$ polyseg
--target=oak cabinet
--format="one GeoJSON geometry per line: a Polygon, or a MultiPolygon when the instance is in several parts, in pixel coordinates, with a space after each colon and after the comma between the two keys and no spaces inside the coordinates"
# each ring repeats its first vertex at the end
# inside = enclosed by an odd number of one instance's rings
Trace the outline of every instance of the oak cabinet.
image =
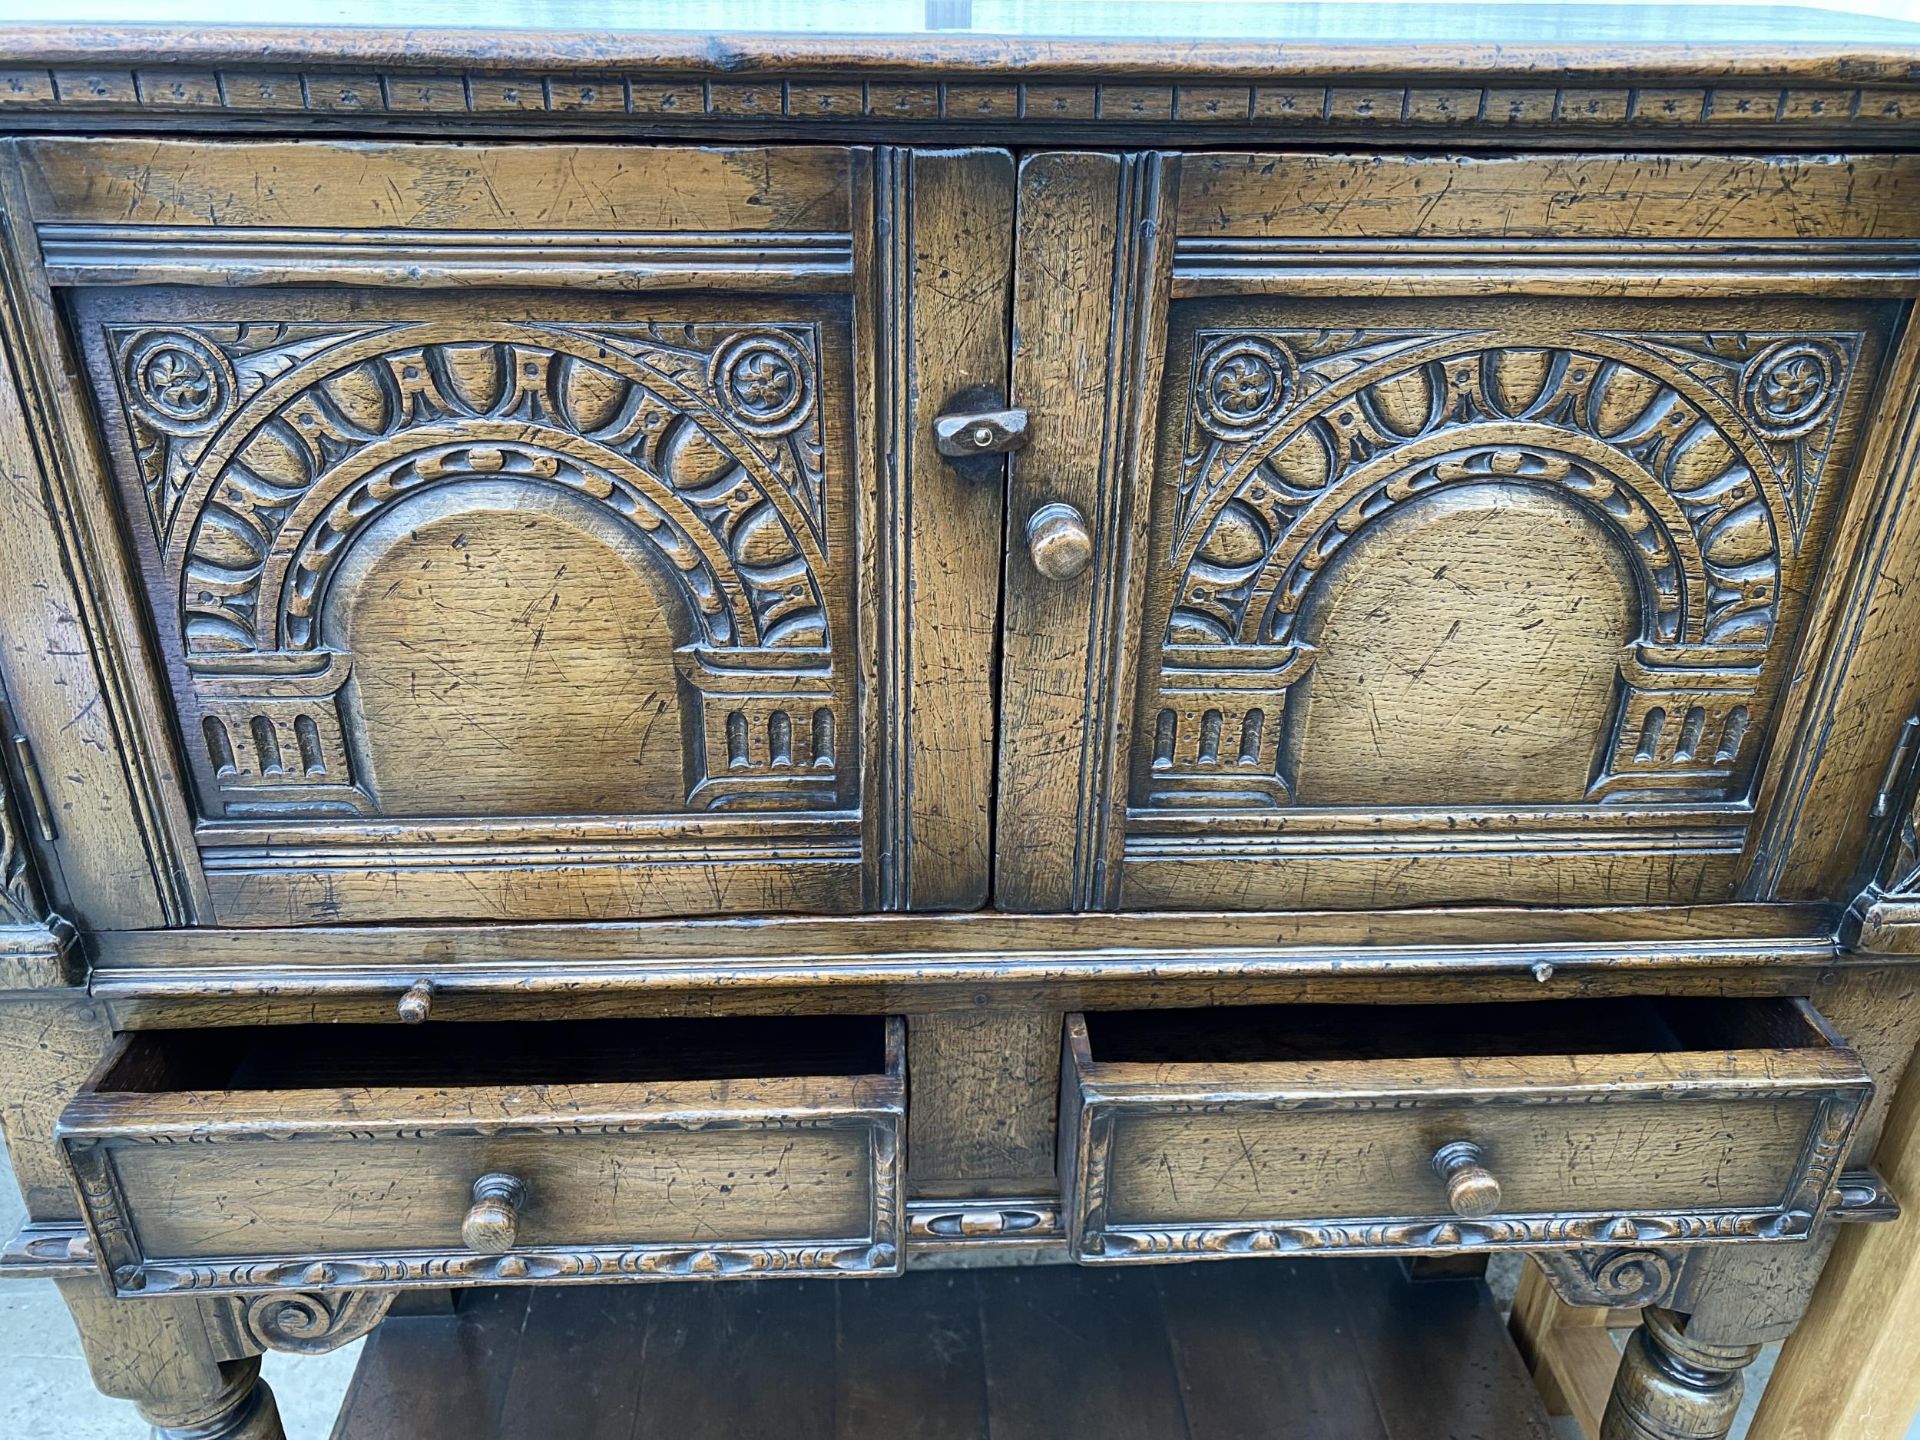
{"type": "Polygon", "coordinates": [[[365,1333],[397,1290],[510,1283],[896,1273],[912,1265],[1527,1250],[1569,1303],[1651,1305],[1608,1440],[1715,1440],[1743,1358],[1797,1320],[1837,1225],[1898,1212],[1870,1162],[1892,1088],[1920,1039],[1920,504],[1920,89],[1907,51],[1421,51],[813,37],[802,43],[473,32],[183,32],[165,58],[114,31],[5,27],[0,43],[0,1114],[34,1217],[0,1268],[62,1278],[104,1381],[136,1396],[164,1435],[272,1437],[248,1367],[262,1347],[322,1349],[365,1333]]]}

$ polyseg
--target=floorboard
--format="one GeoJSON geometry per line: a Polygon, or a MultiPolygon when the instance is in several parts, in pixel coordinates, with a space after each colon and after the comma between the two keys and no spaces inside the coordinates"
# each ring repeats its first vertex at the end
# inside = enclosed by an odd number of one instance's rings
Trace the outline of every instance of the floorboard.
{"type": "Polygon", "coordinates": [[[1390,1440],[1553,1440],[1550,1420],[1482,1280],[1409,1282],[1396,1266],[1335,1264],[1334,1279],[1347,1317],[1353,1352],[1364,1369],[1390,1440]],[[1530,1407],[1515,1407],[1511,1396],[1520,1387],[1535,1401],[1530,1407]]]}

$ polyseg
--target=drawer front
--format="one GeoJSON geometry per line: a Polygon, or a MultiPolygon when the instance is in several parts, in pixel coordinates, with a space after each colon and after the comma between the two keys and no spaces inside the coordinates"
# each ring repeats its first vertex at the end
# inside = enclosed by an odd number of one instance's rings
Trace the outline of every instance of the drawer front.
{"type": "Polygon", "coordinates": [[[1079,1259],[1096,1262],[1338,1250],[1396,1252],[1627,1242],[1759,1241],[1804,1238],[1828,1201],[1870,1081],[1856,1056],[1827,1046],[1693,1052],[1211,1063],[1110,1063],[1097,1060],[1084,1016],[1069,1017],[1062,1146],[1071,1245],[1079,1259]]]}
{"type": "Polygon", "coordinates": [[[66,1111],[59,1132],[102,1257],[121,1293],[565,1280],[898,1273],[905,1115],[903,1027],[889,1024],[884,1074],[738,1080],[274,1092],[83,1093],[66,1111]]]}
{"type": "Polygon", "coordinates": [[[1854,161],[1782,163],[1736,158],[1038,155],[1024,162],[1016,277],[1015,397],[1035,414],[1034,444],[1014,460],[1014,531],[1044,506],[1070,503],[1084,518],[1094,562],[1072,575],[1048,574],[1049,529],[1009,557],[998,831],[1008,908],[1370,908],[1465,900],[1576,904],[1730,901],[1794,730],[1784,678],[1824,608],[1844,602],[1853,473],[1875,423],[1872,402],[1904,303],[1843,285],[1849,245],[1920,234],[1920,168],[1869,159],[1873,196],[1857,206],[1854,161]],[[1052,274],[1067,262],[1098,268],[1097,303],[1061,305],[1052,274]],[[1092,346],[1118,357],[1090,387],[1072,358],[1092,346]]]}
{"type": "Polygon", "coordinates": [[[946,336],[909,383],[916,324],[940,328],[939,296],[912,306],[914,258],[1003,285],[1011,213],[983,221],[962,258],[939,255],[939,220],[957,196],[984,214],[1010,204],[1010,160],[988,151],[928,160],[924,188],[888,191],[878,203],[921,207],[925,257],[913,257],[883,279],[872,243],[876,156],[843,146],[775,149],[46,141],[22,147],[47,272],[61,291],[131,547],[129,646],[151,642],[167,696],[152,698],[153,781],[202,923],[605,917],[977,904],[984,897],[992,630],[943,614],[922,655],[945,675],[977,676],[909,715],[915,625],[937,611],[972,617],[997,590],[999,488],[932,454],[932,407],[958,389],[1004,388],[1005,337],[971,304],[964,339],[946,336]],[[917,805],[893,765],[912,766],[917,715],[929,723],[940,771],[917,805]],[[916,890],[914,844],[937,830],[942,864],[916,890]],[[899,357],[872,363],[876,317],[899,357]],[[907,490],[938,534],[915,538],[907,490]]]}

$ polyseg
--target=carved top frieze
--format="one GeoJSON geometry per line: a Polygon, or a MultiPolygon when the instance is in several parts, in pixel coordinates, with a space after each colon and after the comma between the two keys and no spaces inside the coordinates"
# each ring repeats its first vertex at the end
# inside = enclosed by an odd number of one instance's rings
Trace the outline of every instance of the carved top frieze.
{"type": "Polygon", "coordinates": [[[1117,133],[1185,136],[1483,132],[1514,137],[1568,131],[1629,144],[1696,131],[1718,138],[1761,135],[1796,141],[1910,133],[1920,115],[1912,58],[1902,47],[1803,47],[1788,60],[1750,46],[1639,48],[1627,57],[1620,46],[1312,45],[1291,34],[1286,43],[1048,42],[979,36],[723,38],[681,35],[346,30],[303,37],[287,30],[23,27],[0,31],[0,128],[29,128],[50,115],[228,119],[254,127],[287,118],[351,121],[366,115],[425,126],[558,123],[674,133],[779,128],[854,134],[911,125],[988,134],[1054,133],[1084,143],[1089,123],[1117,133]]]}

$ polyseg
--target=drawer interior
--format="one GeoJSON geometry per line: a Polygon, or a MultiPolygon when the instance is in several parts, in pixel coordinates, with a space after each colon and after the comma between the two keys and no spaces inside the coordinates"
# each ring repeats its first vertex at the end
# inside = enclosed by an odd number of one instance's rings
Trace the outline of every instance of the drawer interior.
{"type": "Polygon", "coordinates": [[[1092,1062],[1099,1064],[1215,1064],[1357,1060],[1409,1060],[1470,1057],[1672,1053],[1750,1049],[1818,1049],[1839,1043],[1809,1005],[1791,998],[1713,998],[1643,996],[1530,1002],[1394,1005],[1320,1004],[1199,1009],[1089,1012],[1085,1017],[1092,1062]]]}
{"type": "Polygon", "coordinates": [[[887,1067],[885,1019],[866,1016],[573,1020],[404,1025],[303,1025],[130,1033],[119,1055],[93,1087],[95,1094],[155,1094],[173,1091],[279,1092],[318,1089],[414,1087],[488,1087],[527,1084],[633,1084],[885,1074],[887,1067]]]}

